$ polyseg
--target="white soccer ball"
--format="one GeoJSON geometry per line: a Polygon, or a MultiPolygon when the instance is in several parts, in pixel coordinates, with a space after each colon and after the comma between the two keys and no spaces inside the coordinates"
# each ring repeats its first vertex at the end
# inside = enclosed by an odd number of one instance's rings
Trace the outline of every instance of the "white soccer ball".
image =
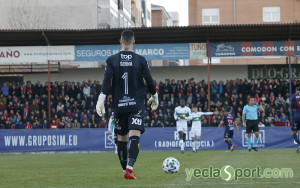
{"type": "Polygon", "coordinates": [[[171,157],[167,158],[166,158],[163,163],[162,167],[165,172],[168,173],[177,173],[179,171],[180,165],[179,161],[175,158],[171,157]]]}

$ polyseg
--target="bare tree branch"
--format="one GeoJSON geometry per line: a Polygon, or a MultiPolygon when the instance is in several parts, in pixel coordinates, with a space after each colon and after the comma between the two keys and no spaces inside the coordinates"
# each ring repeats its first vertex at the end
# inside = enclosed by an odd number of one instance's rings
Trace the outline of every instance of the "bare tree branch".
{"type": "Polygon", "coordinates": [[[38,0],[13,0],[15,1],[11,1],[11,7],[9,8],[7,18],[8,16],[8,27],[12,29],[47,29],[49,28],[47,16],[45,9],[40,4],[38,0]]]}

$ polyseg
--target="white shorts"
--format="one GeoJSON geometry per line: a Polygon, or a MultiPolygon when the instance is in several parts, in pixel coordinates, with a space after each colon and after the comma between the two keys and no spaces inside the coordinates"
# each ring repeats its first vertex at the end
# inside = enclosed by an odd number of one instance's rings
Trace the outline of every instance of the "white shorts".
{"type": "Polygon", "coordinates": [[[201,134],[201,127],[193,127],[192,125],[191,133],[191,137],[196,138],[194,137],[199,136],[200,138],[201,134]]]}
{"type": "Polygon", "coordinates": [[[185,134],[187,134],[187,125],[177,124],[177,132],[181,131],[185,134]]]}

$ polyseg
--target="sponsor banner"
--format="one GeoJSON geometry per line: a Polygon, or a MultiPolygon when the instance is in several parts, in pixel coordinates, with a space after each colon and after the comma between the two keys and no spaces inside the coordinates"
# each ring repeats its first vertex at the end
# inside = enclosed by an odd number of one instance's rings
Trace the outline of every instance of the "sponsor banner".
{"type": "MultiPolygon", "coordinates": [[[[107,129],[78,129],[74,130],[0,130],[0,152],[28,152],[51,151],[110,151],[114,150],[114,140],[112,136],[108,134],[107,129]]],[[[175,128],[147,128],[140,140],[140,150],[179,150],[179,136],[175,128]]],[[[290,134],[290,127],[277,127],[273,128],[260,128],[260,137],[257,144],[257,147],[270,149],[277,148],[296,148],[297,146],[290,134]]],[[[205,150],[220,149],[225,150],[227,147],[223,140],[224,133],[224,129],[210,128],[202,128],[202,133],[200,143],[200,149],[205,150]]],[[[235,132],[232,141],[236,145],[236,149],[247,149],[247,143],[245,128],[241,128],[239,133],[235,132]]],[[[189,151],[192,147],[192,143],[189,130],[187,137],[186,148],[189,151]]],[[[255,139],[252,135],[251,142],[255,139]]]]}
{"type": "Polygon", "coordinates": [[[210,43],[209,47],[210,57],[221,57],[252,56],[291,56],[300,55],[300,41],[260,41],[256,42],[222,42],[220,43],[216,42],[210,43]]]}
{"type": "MultiPolygon", "coordinates": [[[[163,60],[186,59],[198,59],[206,57],[206,43],[176,43],[174,44],[134,44],[133,51],[138,54],[144,56],[148,60],[163,60]]],[[[105,61],[108,57],[117,53],[121,50],[121,45],[75,45],[75,61],[105,61]]]]}
{"type": "Polygon", "coordinates": [[[188,59],[200,59],[207,58],[207,56],[206,43],[191,43],[189,44],[190,52],[190,58],[188,59]]]}
{"type": "MultiPolygon", "coordinates": [[[[260,79],[264,78],[269,79],[274,79],[272,78],[279,79],[288,78],[289,76],[289,69],[288,65],[249,65],[248,68],[248,79],[260,79]]],[[[300,65],[293,64],[291,65],[292,67],[291,71],[292,75],[292,78],[299,79],[300,79],[300,65]]]]}
{"type": "Polygon", "coordinates": [[[15,63],[45,63],[49,60],[54,61],[63,61],[67,60],[74,61],[75,59],[74,51],[75,47],[73,46],[48,46],[50,47],[44,46],[30,46],[28,47],[0,47],[0,63],[4,63],[8,64],[15,63]]]}

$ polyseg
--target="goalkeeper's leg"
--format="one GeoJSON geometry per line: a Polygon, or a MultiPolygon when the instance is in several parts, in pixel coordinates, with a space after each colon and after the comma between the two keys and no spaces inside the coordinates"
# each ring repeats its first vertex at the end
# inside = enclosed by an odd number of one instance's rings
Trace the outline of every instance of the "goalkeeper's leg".
{"type": "Polygon", "coordinates": [[[136,162],[139,152],[139,142],[140,134],[141,134],[139,130],[130,130],[129,133],[129,143],[130,141],[129,148],[129,155],[127,164],[125,173],[124,174],[124,178],[129,179],[136,179],[136,178],[133,173],[133,167],[135,162],[136,162]]]}
{"type": "Polygon", "coordinates": [[[127,160],[127,149],[128,135],[123,136],[119,135],[118,136],[118,141],[117,143],[118,147],[117,145],[119,159],[123,170],[124,171],[126,170],[127,160]]]}

